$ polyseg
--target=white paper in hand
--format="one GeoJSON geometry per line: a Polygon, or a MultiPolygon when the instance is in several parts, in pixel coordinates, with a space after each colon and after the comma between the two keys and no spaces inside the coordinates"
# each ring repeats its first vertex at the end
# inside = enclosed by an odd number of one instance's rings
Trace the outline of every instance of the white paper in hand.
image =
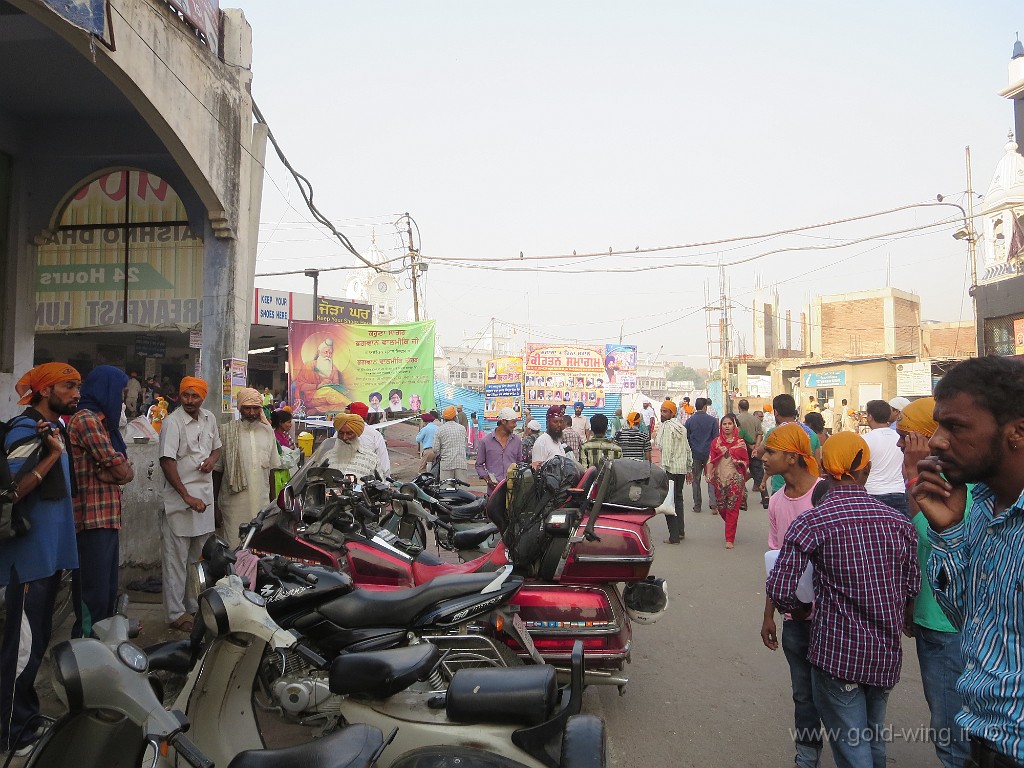
{"type": "MultiPolygon", "coordinates": [[[[798,582],[796,593],[797,599],[804,603],[813,603],[815,598],[813,587],[813,567],[809,562],[798,582]]],[[[766,575],[770,576],[781,550],[769,550],[764,554],[765,561],[766,575]]]]}

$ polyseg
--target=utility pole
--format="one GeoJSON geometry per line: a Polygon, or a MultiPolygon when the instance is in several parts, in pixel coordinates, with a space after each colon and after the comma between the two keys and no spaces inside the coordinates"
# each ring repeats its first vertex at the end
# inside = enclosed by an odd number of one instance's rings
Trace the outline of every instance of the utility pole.
{"type": "Polygon", "coordinates": [[[721,349],[721,368],[723,403],[723,416],[730,411],[729,377],[730,359],[729,329],[729,318],[728,314],[729,302],[726,273],[724,266],[720,266],[720,327],[721,349]]]}
{"type": "Polygon", "coordinates": [[[495,331],[495,319],[493,316],[491,319],[491,329],[490,327],[491,335],[491,359],[496,358],[495,331]]]}
{"type": "Polygon", "coordinates": [[[969,253],[971,272],[971,296],[974,297],[977,280],[976,234],[974,228],[974,214],[971,160],[970,149],[969,145],[965,147],[966,157],[968,218],[967,226],[968,230],[969,253]]]}
{"type": "Polygon", "coordinates": [[[408,211],[405,214],[407,224],[408,252],[410,263],[411,278],[413,294],[414,312],[414,318],[417,323],[420,319],[418,288],[418,269],[417,258],[418,254],[414,246],[412,230],[411,225],[412,221],[408,211]]]}

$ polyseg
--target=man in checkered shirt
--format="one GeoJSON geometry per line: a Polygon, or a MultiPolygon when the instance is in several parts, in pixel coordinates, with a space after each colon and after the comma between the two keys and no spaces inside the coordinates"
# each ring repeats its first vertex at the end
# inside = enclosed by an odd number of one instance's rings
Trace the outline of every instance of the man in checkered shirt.
{"type": "Polygon", "coordinates": [[[838,766],[885,765],[885,743],[881,736],[889,693],[899,679],[902,661],[901,634],[921,583],[915,529],[906,516],[868,495],[863,487],[870,470],[870,449],[859,433],[845,432],[832,436],[823,447],[822,463],[835,485],[819,505],[801,514],[788,528],[778,560],[766,583],[767,595],[781,612],[806,613],[810,607],[796,598],[797,583],[809,561],[814,567],[815,616],[807,657],[811,665],[814,699],[838,766]]]}

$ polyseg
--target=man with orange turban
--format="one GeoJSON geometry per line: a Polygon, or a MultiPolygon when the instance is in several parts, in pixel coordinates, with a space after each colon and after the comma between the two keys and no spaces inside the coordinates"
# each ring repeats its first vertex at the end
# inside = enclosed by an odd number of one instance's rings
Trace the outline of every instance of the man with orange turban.
{"type": "Polygon", "coordinates": [[[328,466],[359,478],[381,474],[377,453],[361,438],[367,427],[362,417],[352,413],[343,413],[336,416],[333,423],[336,431],[335,445],[329,456],[328,466]]]}
{"type": "Polygon", "coordinates": [[[457,419],[459,411],[453,406],[448,406],[442,411],[443,423],[436,431],[434,437],[434,449],[440,461],[440,480],[453,479],[468,483],[469,477],[466,457],[468,446],[468,432],[457,419]]]}
{"type": "Polygon", "coordinates": [[[239,527],[253,519],[273,498],[273,473],[281,465],[276,438],[263,410],[263,397],[254,388],[242,388],[237,391],[236,402],[240,418],[220,425],[219,432],[223,450],[214,468],[214,481],[218,527],[226,541],[234,548],[240,543],[239,527]]]}
{"type": "Polygon", "coordinates": [[[779,611],[807,610],[809,606],[797,599],[797,585],[808,563],[814,565],[815,613],[807,655],[814,689],[813,699],[824,726],[831,735],[830,744],[837,765],[884,764],[885,741],[881,738],[889,692],[899,680],[902,664],[901,638],[907,610],[921,585],[916,532],[907,517],[866,493],[864,486],[871,467],[869,446],[857,432],[842,432],[831,437],[822,448],[822,464],[835,483],[819,505],[801,514],[787,529],[780,554],[766,584],[766,593],[779,611]]]}
{"type": "Polygon", "coordinates": [[[4,541],[0,551],[0,585],[6,585],[6,629],[0,642],[0,680],[5,688],[0,696],[0,749],[18,751],[31,745],[37,738],[39,703],[33,685],[51,637],[51,620],[62,571],[79,568],[72,497],[73,468],[67,448],[69,442],[59,417],[74,414],[79,403],[82,378],[77,370],[65,363],[46,363],[29,370],[14,387],[25,410],[11,421],[3,441],[11,472],[17,484],[12,494],[15,536],[4,541]]]}
{"type": "MultiPolygon", "coordinates": [[[[790,526],[796,518],[813,507],[812,496],[819,479],[818,466],[813,454],[809,437],[798,423],[790,422],[774,428],[764,442],[763,455],[765,471],[784,478],[784,486],[770,497],[768,505],[768,550],[779,550],[790,526]]],[[[823,745],[820,717],[813,700],[812,669],[807,659],[811,635],[811,623],[808,618],[785,614],[782,628],[782,646],[790,671],[794,709],[795,765],[800,766],[818,766],[823,745]]],[[[761,633],[762,643],[772,651],[779,647],[772,600],[766,597],[761,633]]]]}
{"type": "Polygon", "coordinates": [[[185,573],[187,563],[200,559],[203,544],[215,527],[213,470],[222,452],[222,443],[214,415],[201,407],[208,392],[208,385],[201,379],[187,375],[180,381],[179,390],[181,405],[163,420],[159,440],[160,464],[166,481],[163,492],[164,514],[161,519],[163,598],[164,607],[171,629],[190,633],[192,626],[192,615],[197,607],[192,598],[185,595],[185,573]]]}

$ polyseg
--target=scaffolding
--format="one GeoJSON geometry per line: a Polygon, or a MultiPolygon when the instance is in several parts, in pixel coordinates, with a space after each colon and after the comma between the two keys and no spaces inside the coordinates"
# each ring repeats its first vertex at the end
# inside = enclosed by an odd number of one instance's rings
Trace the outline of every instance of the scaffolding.
{"type": "MultiPolygon", "coordinates": [[[[705,300],[706,330],[710,370],[709,383],[716,381],[720,382],[722,397],[722,414],[731,411],[729,394],[732,389],[730,362],[732,354],[731,326],[731,314],[732,304],[730,298],[729,280],[724,266],[719,266],[719,279],[718,294],[716,298],[709,282],[705,281],[705,300]]],[[[709,385],[709,396],[712,389],[709,385]]]]}

